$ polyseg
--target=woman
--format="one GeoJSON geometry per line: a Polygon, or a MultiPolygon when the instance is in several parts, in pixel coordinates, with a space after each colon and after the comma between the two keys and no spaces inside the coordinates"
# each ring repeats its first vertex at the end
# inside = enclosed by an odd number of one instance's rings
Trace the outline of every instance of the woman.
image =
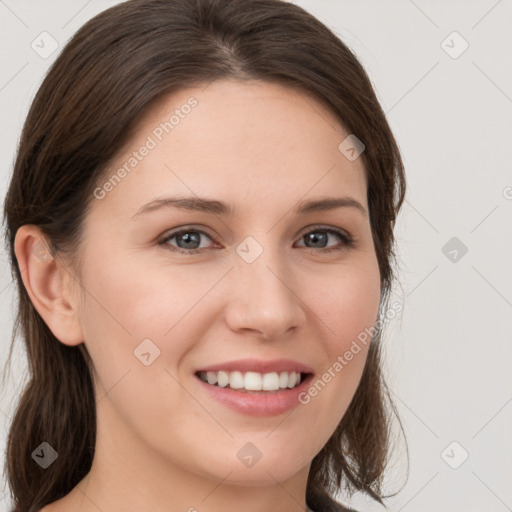
{"type": "Polygon", "coordinates": [[[381,329],[393,280],[393,227],[405,195],[404,169],[397,146],[365,71],[350,50],[326,27],[297,5],[277,0],[129,0],[103,12],[85,24],[67,44],[40,87],[27,118],[5,204],[6,236],[19,293],[17,327],[26,344],[31,378],[21,398],[9,432],[6,467],[14,501],[14,511],[223,511],[312,510],[316,512],[349,510],[335,499],[342,488],[362,492],[383,503],[382,481],[388,456],[389,416],[394,410],[379,369],[381,329]]]}

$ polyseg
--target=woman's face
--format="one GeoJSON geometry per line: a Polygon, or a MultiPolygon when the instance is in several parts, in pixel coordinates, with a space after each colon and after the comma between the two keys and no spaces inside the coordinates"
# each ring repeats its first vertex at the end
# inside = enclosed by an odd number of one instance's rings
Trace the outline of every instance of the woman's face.
{"type": "Polygon", "coordinates": [[[161,467],[180,468],[199,476],[245,485],[262,485],[289,478],[301,472],[305,480],[311,461],[328,440],[345,413],[362,374],[369,346],[359,343],[356,351],[353,341],[377,320],[380,294],[380,276],[370,228],[367,199],[367,185],[362,158],[345,146],[338,147],[349,135],[330,112],[313,98],[283,86],[264,82],[222,81],[200,88],[187,89],[166,98],[147,112],[133,137],[95,193],[92,208],[86,220],[82,253],[84,301],[79,317],[83,339],[94,363],[98,421],[97,457],[105,450],[116,454],[116,461],[130,469],[155,460],[161,467]],[[310,375],[298,389],[250,392],[204,383],[196,373],[211,368],[230,371],[205,375],[238,385],[294,385],[292,375],[282,376],[282,371],[297,369],[310,375]],[[345,206],[304,208],[311,201],[346,198],[345,206]]]}

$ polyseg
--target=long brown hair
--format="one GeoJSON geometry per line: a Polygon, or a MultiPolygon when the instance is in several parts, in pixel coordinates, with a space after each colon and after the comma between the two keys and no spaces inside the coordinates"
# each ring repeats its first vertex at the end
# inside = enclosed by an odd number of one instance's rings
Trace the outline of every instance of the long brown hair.
{"type": "MultiPolygon", "coordinates": [[[[34,512],[69,493],[90,470],[94,454],[96,431],[96,412],[89,357],[84,345],[67,347],[54,336],[32,304],[22,282],[20,269],[14,251],[14,238],[19,227],[29,223],[40,227],[53,254],[69,256],[79,276],[81,229],[93,199],[93,193],[109,164],[131,137],[143,113],[160,98],[179,90],[223,78],[271,80],[299,89],[321,101],[336,115],[342,125],[366,144],[362,156],[368,180],[367,194],[372,232],[381,276],[381,314],[385,311],[394,279],[394,223],[405,196],[405,173],[399,150],[367,75],[357,58],[333,32],[301,7],[281,0],[130,0],[112,7],[91,19],[73,36],[51,67],[35,97],[25,122],[4,207],[5,236],[19,300],[8,360],[9,364],[15,339],[20,332],[27,351],[30,380],[23,391],[9,431],[5,467],[14,502],[13,512],[34,512]],[[49,443],[60,455],[48,469],[42,470],[30,456],[43,440],[49,443]]],[[[384,470],[388,461],[390,438],[390,419],[396,412],[381,374],[380,345],[382,330],[374,332],[361,381],[347,411],[331,438],[313,460],[307,484],[306,504],[318,512],[347,510],[333,498],[342,489],[362,492],[382,503],[384,470]]]]}

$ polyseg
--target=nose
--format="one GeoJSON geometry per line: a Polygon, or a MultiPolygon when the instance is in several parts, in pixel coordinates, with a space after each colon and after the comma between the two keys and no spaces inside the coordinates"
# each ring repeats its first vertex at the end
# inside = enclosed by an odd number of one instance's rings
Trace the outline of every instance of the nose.
{"type": "Polygon", "coordinates": [[[306,317],[298,280],[282,262],[282,258],[266,250],[251,264],[241,259],[235,263],[235,267],[229,274],[229,296],[226,306],[225,318],[228,325],[233,332],[242,333],[246,332],[266,340],[277,339],[295,331],[305,323],[306,317]]]}

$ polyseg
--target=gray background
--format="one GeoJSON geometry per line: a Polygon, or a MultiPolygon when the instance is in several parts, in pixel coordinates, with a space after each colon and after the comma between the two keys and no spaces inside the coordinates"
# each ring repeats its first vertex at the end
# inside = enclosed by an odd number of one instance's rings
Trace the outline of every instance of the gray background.
{"type": "MultiPolygon", "coordinates": [[[[366,68],[400,146],[407,169],[408,194],[397,228],[401,286],[395,290],[395,298],[404,305],[401,317],[389,324],[386,337],[387,375],[407,434],[410,458],[410,476],[405,484],[403,442],[397,445],[386,488],[403,490],[387,502],[390,511],[512,511],[512,438],[512,383],[510,378],[512,310],[512,74],[510,66],[512,0],[445,1],[407,0],[386,1],[294,0],[335,31],[351,47],[366,68]]],[[[0,86],[1,194],[4,198],[23,121],[35,92],[57,51],[44,59],[30,45],[45,30],[62,46],[85,21],[118,1],[0,0],[1,55],[0,86]]],[[[13,320],[15,294],[3,246],[0,267],[1,362],[5,361],[13,320]]],[[[19,344],[13,366],[13,376],[0,402],[0,442],[3,451],[15,393],[22,384],[26,361],[19,344]]],[[[8,509],[6,482],[0,479],[0,511],[8,509]]],[[[367,511],[385,510],[356,497],[352,503],[367,511]]]]}

